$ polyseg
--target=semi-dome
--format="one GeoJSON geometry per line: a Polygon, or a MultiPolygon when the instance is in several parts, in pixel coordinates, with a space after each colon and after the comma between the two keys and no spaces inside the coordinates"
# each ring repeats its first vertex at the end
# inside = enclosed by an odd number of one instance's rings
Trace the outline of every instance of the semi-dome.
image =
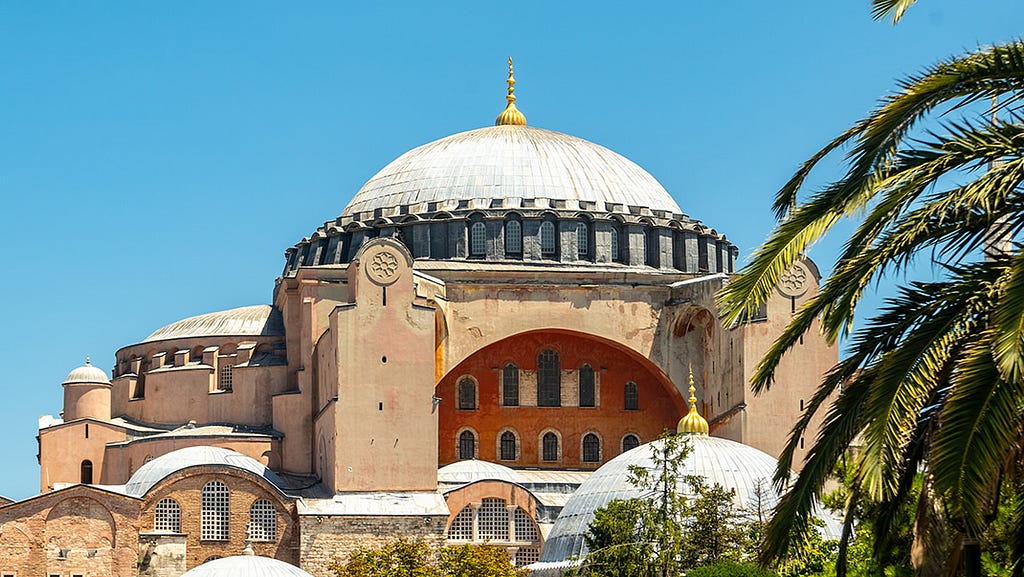
{"type": "Polygon", "coordinates": [[[90,360],[87,359],[85,364],[71,371],[66,378],[63,384],[111,384],[106,372],[92,365],[90,360]]]}
{"type": "Polygon", "coordinates": [[[285,485],[281,479],[263,464],[250,457],[228,449],[208,446],[197,446],[184,448],[165,454],[146,463],[132,475],[125,486],[125,492],[129,495],[139,497],[143,496],[154,486],[162,480],[172,474],[190,467],[208,465],[225,466],[250,472],[265,479],[280,489],[285,485]]]}
{"type": "Polygon", "coordinates": [[[438,472],[438,483],[448,485],[462,485],[482,480],[497,480],[520,484],[526,481],[524,477],[514,470],[506,466],[486,461],[470,459],[455,462],[440,468],[438,472]]]}
{"type": "Polygon", "coordinates": [[[312,577],[311,574],[291,564],[272,558],[254,555],[248,547],[243,554],[209,561],[185,573],[181,577],[312,577]]]}
{"type": "Polygon", "coordinates": [[[525,198],[547,200],[550,207],[615,213],[615,207],[640,207],[672,214],[681,214],[679,206],[654,177],[626,158],[602,146],[570,135],[522,125],[500,125],[463,132],[423,145],[404,154],[383,168],[360,189],[342,213],[342,217],[369,214],[389,216],[392,208],[411,207],[407,212],[480,208],[518,208],[525,198]]]}
{"type": "Polygon", "coordinates": [[[255,305],[204,314],[180,320],[160,328],[148,336],[143,342],[147,342],[183,338],[215,336],[284,336],[284,324],[279,310],[269,305],[255,305]]]}
{"type": "MultiPolygon", "coordinates": [[[[540,563],[561,563],[574,558],[583,558],[588,552],[584,537],[596,511],[613,500],[636,498],[643,496],[629,481],[630,467],[635,466],[656,470],[651,453],[663,451],[665,441],[657,440],[623,453],[602,466],[577,489],[566,503],[549,534],[540,563]]],[[[682,467],[681,476],[695,475],[703,478],[710,484],[718,484],[727,490],[735,491],[734,503],[738,509],[749,508],[756,502],[758,487],[762,489],[761,503],[764,510],[771,510],[780,498],[774,491],[771,483],[777,464],[776,459],[758,449],[726,439],[695,434],[687,436],[692,448],[682,467]]],[[[827,513],[822,512],[818,515],[826,525],[821,529],[826,538],[838,539],[841,528],[839,522],[827,513]]],[[[677,488],[681,494],[690,495],[690,485],[681,482],[677,488]]]]}

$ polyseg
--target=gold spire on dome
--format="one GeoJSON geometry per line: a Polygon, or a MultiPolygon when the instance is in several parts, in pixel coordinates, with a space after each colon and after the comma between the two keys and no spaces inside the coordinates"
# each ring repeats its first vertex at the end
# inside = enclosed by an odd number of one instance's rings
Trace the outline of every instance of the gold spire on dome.
{"type": "Polygon", "coordinates": [[[498,116],[495,123],[497,126],[506,125],[513,125],[524,126],[527,124],[525,115],[515,107],[516,96],[514,94],[514,86],[516,82],[513,75],[513,62],[510,56],[508,60],[509,73],[507,83],[508,84],[507,103],[506,109],[498,116]]]}
{"type": "Polygon", "coordinates": [[[677,434],[687,434],[708,435],[709,431],[709,425],[706,419],[700,415],[696,407],[697,399],[695,395],[696,390],[692,370],[690,366],[689,381],[689,390],[690,396],[688,400],[690,405],[689,413],[679,420],[677,427],[677,434]]]}

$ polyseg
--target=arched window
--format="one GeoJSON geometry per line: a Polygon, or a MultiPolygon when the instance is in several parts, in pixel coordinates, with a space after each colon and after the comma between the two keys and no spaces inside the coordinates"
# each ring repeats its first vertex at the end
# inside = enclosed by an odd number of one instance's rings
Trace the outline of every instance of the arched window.
{"type": "Polygon", "coordinates": [[[595,390],[595,380],[594,369],[588,364],[584,364],[579,371],[579,407],[596,407],[595,390]]]}
{"type": "Polygon", "coordinates": [[[223,391],[233,391],[233,366],[225,363],[220,368],[218,386],[218,390],[223,391]]]}
{"type": "Polygon", "coordinates": [[[519,406],[519,370],[516,365],[510,363],[504,367],[502,375],[502,396],[503,406],[519,406]]]}
{"type": "Polygon", "coordinates": [[[473,410],[477,408],[476,385],[474,381],[468,377],[464,377],[459,381],[458,390],[458,408],[461,410],[473,410]]]}
{"type": "Polygon", "coordinates": [[[601,451],[601,443],[599,438],[596,434],[588,433],[583,437],[582,446],[582,460],[586,463],[595,463],[600,461],[601,451]]]}
{"type": "Polygon", "coordinates": [[[577,243],[577,254],[578,258],[584,260],[589,259],[590,251],[590,242],[589,244],[590,229],[587,222],[583,221],[577,223],[576,231],[577,243]]]}
{"type": "Polygon", "coordinates": [[[458,448],[459,455],[459,459],[466,460],[474,459],[476,454],[476,436],[471,430],[464,430],[459,436],[459,444],[458,448]]]}
{"type": "Polygon", "coordinates": [[[155,512],[154,531],[158,532],[181,533],[181,511],[179,503],[175,500],[170,498],[166,498],[159,501],[155,507],[155,512]]]}
{"type": "Polygon", "coordinates": [[[481,221],[474,221],[470,227],[470,257],[483,257],[486,253],[486,225],[481,221]]]}
{"type": "Polygon", "coordinates": [[[541,250],[542,256],[549,257],[554,257],[556,254],[556,240],[554,223],[550,221],[543,221],[540,225],[539,231],[541,250]]]}
{"type": "Polygon", "coordinates": [[[522,228],[520,220],[510,219],[505,222],[505,254],[511,256],[522,256],[522,228]]]}
{"type": "Polygon", "coordinates": [[[537,405],[543,407],[560,407],[560,381],[561,373],[558,353],[552,349],[545,349],[539,353],[537,373],[538,387],[537,392],[538,396],[537,405]]]}
{"type": "Polygon", "coordinates": [[[660,246],[658,232],[654,227],[648,227],[645,231],[645,240],[646,262],[647,266],[656,267],[660,267],[660,246]]]}
{"type": "Polygon", "coordinates": [[[625,384],[624,389],[624,410],[639,410],[638,401],[638,388],[635,382],[630,381],[625,384]]]}
{"type": "Polygon", "coordinates": [[[628,434],[623,437],[621,442],[622,452],[626,452],[639,446],[640,444],[640,440],[637,435],[633,434],[628,434]]]}
{"type": "Polygon", "coordinates": [[[507,541],[509,537],[509,513],[504,499],[494,498],[484,498],[478,511],[478,538],[482,540],[494,540],[507,541]]]}
{"type": "Polygon", "coordinates": [[[613,224],[610,237],[610,260],[613,262],[621,262],[622,259],[620,250],[620,244],[621,228],[618,224],[613,224]]]}
{"type": "Polygon", "coordinates": [[[465,540],[467,541],[472,539],[473,511],[471,507],[467,506],[460,511],[453,519],[447,533],[448,540],[465,540]]]}
{"type": "Polygon", "coordinates": [[[230,498],[228,487],[221,481],[211,481],[202,488],[201,495],[201,540],[229,540],[230,498]]]}
{"type": "Polygon", "coordinates": [[[82,460],[80,467],[80,482],[83,484],[91,484],[93,481],[93,463],[89,460],[82,460]]]}
{"type": "Polygon", "coordinates": [[[260,499],[255,501],[250,508],[247,538],[254,541],[275,541],[277,533],[277,519],[276,510],[273,504],[269,501],[260,499]]]}
{"type": "Polygon", "coordinates": [[[547,432],[542,438],[542,460],[548,462],[554,462],[559,460],[559,440],[557,435],[553,432],[547,432]]]}
{"type": "Polygon", "coordinates": [[[500,438],[500,460],[511,461],[516,460],[516,438],[514,433],[510,431],[505,431],[500,438]]]}

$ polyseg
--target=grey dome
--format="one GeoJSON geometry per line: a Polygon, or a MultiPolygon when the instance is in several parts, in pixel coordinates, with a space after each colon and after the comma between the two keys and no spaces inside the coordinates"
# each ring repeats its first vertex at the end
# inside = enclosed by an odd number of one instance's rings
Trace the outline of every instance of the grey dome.
{"type": "Polygon", "coordinates": [[[146,342],[182,338],[214,336],[280,336],[284,334],[283,320],[279,310],[269,305],[256,305],[237,308],[190,317],[167,325],[155,331],[142,342],[146,342]]]}
{"type": "MultiPolygon", "coordinates": [[[[613,500],[642,497],[640,492],[629,483],[629,467],[634,465],[653,470],[652,451],[663,451],[663,441],[656,440],[622,454],[603,465],[578,488],[566,503],[548,536],[540,563],[561,563],[574,557],[583,558],[588,552],[584,538],[595,511],[613,500]]],[[[755,501],[754,493],[758,484],[762,482],[765,492],[762,506],[770,511],[780,499],[770,484],[777,464],[776,459],[758,449],[726,439],[695,435],[689,437],[692,442],[692,449],[685,461],[681,474],[701,476],[712,484],[735,490],[735,505],[739,508],[750,507],[755,501]]],[[[826,523],[822,530],[826,538],[838,538],[841,524],[831,516],[823,512],[818,516],[826,523]]],[[[682,482],[676,489],[683,494],[689,494],[689,486],[682,482]]]]}
{"type": "Polygon", "coordinates": [[[506,466],[486,461],[474,460],[463,460],[441,467],[438,471],[438,483],[452,485],[462,485],[481,480],[496,480],[519,484],[522,484],[525,480],[518,472],[506,466]]]}
{"type": "Polygon", "coordinates": [[[459,208],[489,208],[495,200],[504,208],[515,208],[522,199],[551,199],[553,207],[562,200],[566,209],[587,209],[602,212],[611,211],[607,204],[635,206],[677,214],[681,212],[676,202],[652,176],[630,160],[604,147],[566,134],[525,126],[494,126],[456,134],[413,149],[387,165],[362,187],[342,213],[342,217],[383,210],[399,207],[438,203],[434,210],[452,210],[459,208]]]}
{"type": "Polygon", "coordinates": [[[155,485],[173,473],[193,466],[218,465],[248,471],[265,479],[280,489],[285,486],[280,478],[264,465],[252,458],[228,449],[208,446],[197,446],[184,448],[165,454],[146,463],[132,475],[125,486],[125,493],[132,496],[140,497],[144,495],[155,485]]]}
{"type": "Polygon", "coordinates": [[[273,558],[243,554],[209,561],[185,573],[181,577],[313,577],[310,573],[288,563],[273,558]]]}
{"type": "Polygon", "coordinates": [[[87,359],[86,364],[71,371],[66,378],[63,384],[111,384],[106,372],[94,366],[87,359]]]}

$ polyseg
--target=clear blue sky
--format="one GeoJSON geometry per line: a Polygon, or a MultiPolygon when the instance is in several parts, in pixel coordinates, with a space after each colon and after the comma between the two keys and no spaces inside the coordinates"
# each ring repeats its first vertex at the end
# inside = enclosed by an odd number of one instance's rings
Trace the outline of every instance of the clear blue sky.
{"type": "MultiPolygon", "coordinates": [[[[727,234],[746,255],[771,229],[770,199],[798,163],[865,113],[902,77],[944,56],[1019,35],[1024,13],[1018,0],[923,0],[898,27],[870,20],[868,0],[734,1],[676,0],[668,2],[309,2],[289,11],[276,2],[0,2],[0,242],[3,248],[3,329],[0,335],[0,371],[3,389],[0,493],[19,499],[39,491],[35,439],[38,416],[61,411],[63,378],[87,356],[108,370],[119,347],[141,340],[154,329],[185,316],[269,301],[285,249],[340,212],[360,185],[393,158],[413,147],[456,132],[489,125],[504,106],[505,57],[515,56],[519,105],[534,126],[570,133],[615,149],[647,169],[673,194],[684,211],[727,234]]],[[[829,271],[835,242],[822,246],[812,255],[829,271]]]]}

